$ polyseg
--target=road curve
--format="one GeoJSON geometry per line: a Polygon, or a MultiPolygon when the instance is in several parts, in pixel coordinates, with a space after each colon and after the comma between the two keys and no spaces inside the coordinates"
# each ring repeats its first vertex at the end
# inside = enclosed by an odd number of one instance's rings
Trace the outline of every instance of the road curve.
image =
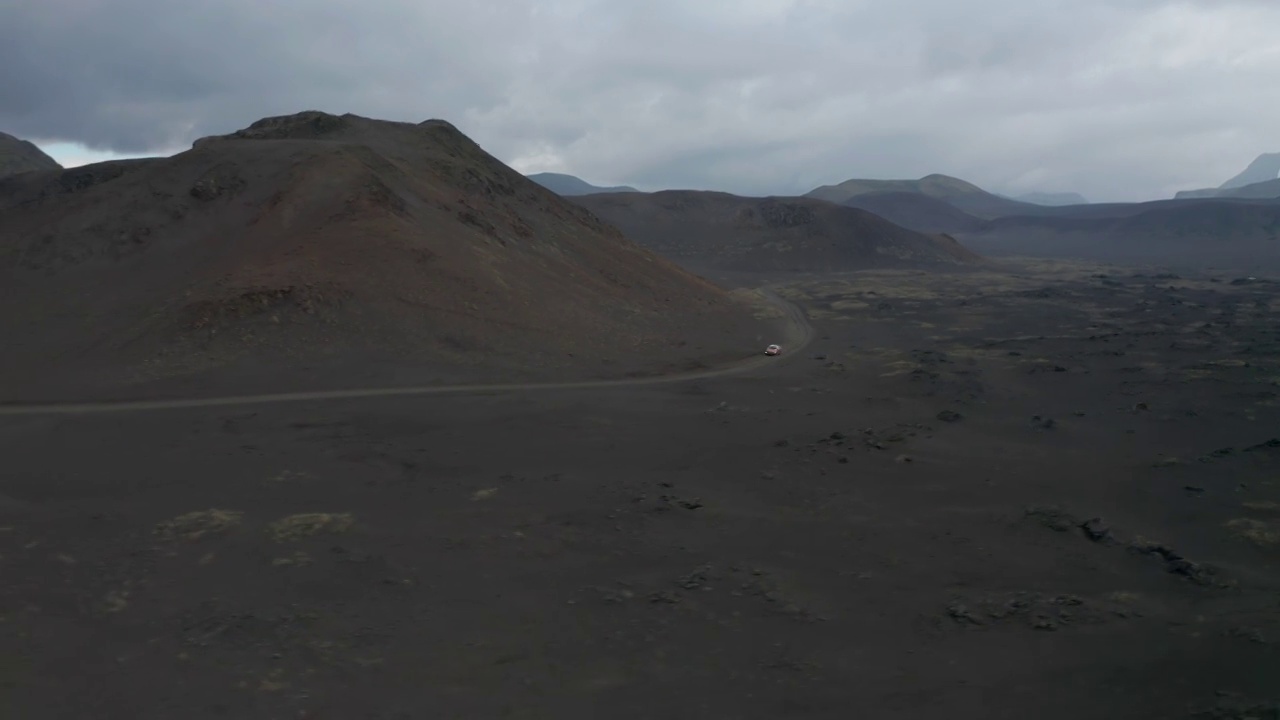
{"type": "Polygon", "coordinates": [[[716,368],[650,377],[550,383],[487,384],[395,387],[282,393],[182,399],[72,403],[21,404],[0,404],[0,416],[95,413],[206,407],[362,398],[552,390],[631,387],[663,384],[733,375],[785,360],[802,350],[812,342],[814,332],[802,309],[777,295],[772,288],[761,288],[762,292],[771,303],[784,312],[791,326],[783,343],[784,355],[776,357],[757,355],[732,364],[716,368]]]}

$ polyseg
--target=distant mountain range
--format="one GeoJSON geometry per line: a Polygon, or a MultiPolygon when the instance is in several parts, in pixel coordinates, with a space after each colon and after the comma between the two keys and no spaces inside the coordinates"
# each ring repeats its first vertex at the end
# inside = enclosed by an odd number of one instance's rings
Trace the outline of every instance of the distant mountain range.
{"type": "Polygon", "coordinates": [[[1084,214],[1031,217],[1009,217],[992,220],[975,232],[956,234],[968,247],[985,254],[1048,257],[1071,257],[1110,262],[1132,262],[1155,263],[1168,266],[1233,268],[1237,270],[1264,269],[1269,272],[1280,272],[1280,200],[1251,200],[1231,198],[1207,198],[1161,201],[1109,206],[1104,214],[1089,216],[1084,214]]]}
{"type": "Polygon", "coordinates": [[[838,184],[818,187],[807,195],[872,212],[900,226],[923,233],[947,233],[974,251],[988,255],[1066,256],[1114,262],[1152,262],[1173,264],[1280,268],[1280,179],[1248,183],[1272,170],[1268,162],[1255,162],[1249,170],[1228,182],[1236,186],[1213,191],[1215,196],[1139,203],[1051,204],[1045,200],[1065,201],[1068,197],[1035,195],[1012,199],[990,193],[971,183],[944,175],[930,175],[918,180],[882,180],[852,179],[838,184]]]}
{"type": "Polygon", "coordinates": [[[683,191],[607,193],[579,180],[573,186],[596,189],[591,193],[579,192],[576,201],[622,229],[633,239],[665,255],[705,268],[782,266],[803,267],[864,265],[894,248],[911,248],[916,262],[924,261],[929,252],[946,254],[946,247],[926,244],[916,235],[896,235],[887,228],[896,226],[927,237],[953,237],[977,253],[992,255],[1067,256],[1106,261],[1280,268],[1280,178],[1248,183],[1271,170],[1266,155],[1228,183],[1235,187],[1212,190],[1213,196],[1137,203],[1091,203],[1076,193],[1028,193],[1011,199],[958,178],[935,173],[915,180],[854,179],[813,189],[803,198],[861,210],[888,222],[875,228],[817,205],[787,206],[786,217],[813,216],[803,231],[796,227],[753,228],[740,220],[753,212],[762,219],[778,212],[779,203],[796,203],[800,198],[745,198],[724,194],[683,191]],[[852,250],[823,249],[824,238],[878,238],[879,248],[856,259],[841,254],[852,250]],[[785,257],[769,258],[780,247],[788,248],[785,257]]]}
{"type": "Polygon", "coordinates": [[[561,196],[577,196],[603,193],[626,192],[640,192],[636,189],[629,186],[620,186],[606,187],[594,185],[572,175],[556,173],[536,173],[526,177],[561,196]]]}
{"type": "Polygon", "coordinates": [[[1022,202],[1050,206],[1086,205],[1090,202],[1081,195],[1073,192],[1054,193],[1033,192],[1010,198],[1022,202]]]}
{"type": "Polygon", "coordinates": [[[0,132],[0,178],[27,172],[46,170],[54,170],[61,169],[60,165],[53,159],[31,142],[0,132]]]}
{"type": "Polygon", "coordinates": [[[1259,156],[1243,171],[1225,182],[1217,188],[1182,191],[1175,194],[1175,199],[1196,199],[1220,197],[1263,199],[1280,197],[1280,153],[1266,153],[1259,156]]]}

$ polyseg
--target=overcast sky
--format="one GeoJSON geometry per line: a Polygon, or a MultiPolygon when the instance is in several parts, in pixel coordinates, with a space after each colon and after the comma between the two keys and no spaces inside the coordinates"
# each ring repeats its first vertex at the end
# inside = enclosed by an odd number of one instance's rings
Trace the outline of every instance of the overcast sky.
{"type": "Polygon", "coordinates": [[[1096,201],[1165,198],[1176,190],[1219,185],[1261,153],[1280,149],[1280,0],[419,0],[7,0],[0,3],[0,130],[35,141],[67,166],[119,155],[172,154],[204,135],[232,132],[262,117],[313,109],[398,120],[446,119],[517,170],[569,172],[597,184],[713,189],[749,194],[790,194],[852,177],[911,178],[941,171],[998,192],[1077,191],[1096,201]]]}

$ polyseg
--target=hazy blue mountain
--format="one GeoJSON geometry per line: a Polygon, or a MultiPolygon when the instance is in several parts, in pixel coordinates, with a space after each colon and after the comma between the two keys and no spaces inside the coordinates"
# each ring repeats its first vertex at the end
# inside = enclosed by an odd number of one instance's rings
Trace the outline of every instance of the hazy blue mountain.
{"type": "Polygon", "coordinates": [[[1218,197],[1271,198],[1278,194],[1267,194],[1271,191],[1266,187],[1246,189],[1251,186],[1263,184],[1280,178],[1280,153],[1265,153],[1260,155],[1243,171],[1225,182],[1217,188],[1211,188],[1183,191],[1175,193],[1175,199],[1193,199],[1218,197]]]}
{"type": "Polygon", "coordinates": [[[1078,193],[1070,192],[1053,193],[1031,192],[1011,198],[1018,201],[1048,206],[1088,205],[1089,201],[1078,193]]]}
{"type": "Polygon", "coordinates": [[[1259,156],[1242,172],[1221,185],[1219,189],[1224,190],[1242,187],[1253,184],[1277,179],[1280,175],[1280,153],[1267,153],[1259,156]]]}
{"type": "Polygon", "coordinates": [[[593,185],[575,176],[557,173],[536,173],[526,177],[561,196],[577,196],[603,193],[626,192],[640,192],[636,189],[628,186],[605,187],[593,185]]]}

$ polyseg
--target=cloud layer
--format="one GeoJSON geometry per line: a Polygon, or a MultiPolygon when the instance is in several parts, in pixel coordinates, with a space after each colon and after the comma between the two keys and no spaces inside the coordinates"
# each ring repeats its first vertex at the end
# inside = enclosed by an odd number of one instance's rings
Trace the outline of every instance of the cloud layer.
{"type": "Polygon", "coordinates": [[[1077,190],[1096,200],[1161,198],[1181,189],[1219,184],[1262,152],[1280,150],[1280,95],[1269,90],[1280,73],[1280,4],[1267,0],[906,0],[890,3],[871,0],[497,0],[481,3],[410,0],[225,0],[195,3],[166,0],[44,0],[0,4],[0,129],[41,142],[72,142],[119,154],[171,153],[200,136],[233,131],[263,116],[315,109],[400,120],[448,119],[519,171],[567,171],[599,184],[720,189],[747,194],[794,193],[851,177],[916,177],[936,171],[961,177],[1000,192],[1077,190]]]}

